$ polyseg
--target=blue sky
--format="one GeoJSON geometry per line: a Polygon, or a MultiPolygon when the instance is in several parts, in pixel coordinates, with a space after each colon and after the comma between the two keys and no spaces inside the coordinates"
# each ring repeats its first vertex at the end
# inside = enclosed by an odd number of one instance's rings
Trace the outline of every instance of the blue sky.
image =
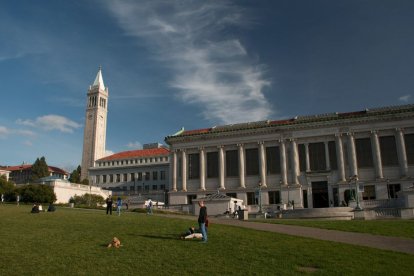
{"type": "Polygon", "coordinates": [[[285,118],[331,112],[344,112],[384,106],[414,103],[414,1],[349,0],[339,1],[324,0],[254,1],[119,1],[89,0],[77,1],[49,0],[39,1],[0,1],[0,72],[1,96],[0,121],[0,165],[15,165],[34,162],[37,157],[45,156],[48,164],[71,170],[81,162],[82,141],[87,89],[93,83],[99,66],[103,66],[103,80],[109,88],[107,142],[108,153],[139,148],[144,143],[159,142],[182,127],[194,129],[232,123],[285,118]]]}

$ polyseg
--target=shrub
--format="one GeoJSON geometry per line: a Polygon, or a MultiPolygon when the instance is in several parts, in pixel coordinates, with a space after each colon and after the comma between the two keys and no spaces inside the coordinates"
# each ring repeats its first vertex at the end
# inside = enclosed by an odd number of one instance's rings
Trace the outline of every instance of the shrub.
{"type": "Polygon", "coordinates": [[[88,205],[95,206],[103,205],[105,202],[104,198],[102,196],[91,194],[83,194],[85,195],[78,196],[76,195],[70,199],[69,203],[73,203],[78,206],[81,205],[88,205]]]}
{"type": "Polygon", "coordinates": [[[41,203],[52,203],[56,201],[56,196],[54,192],[52,187],[46,185],[38,184],[28,184],[30,185],[25,185],[16,189],[16,193],[20,195],[20,200],[23,202],[28,203],[32,203],[36,202],[41,203]]]}

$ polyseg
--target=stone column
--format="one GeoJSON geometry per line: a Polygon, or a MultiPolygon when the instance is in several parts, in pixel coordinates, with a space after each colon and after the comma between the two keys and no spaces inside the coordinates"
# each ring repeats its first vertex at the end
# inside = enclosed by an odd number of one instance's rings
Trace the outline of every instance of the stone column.
{"type": "Polygon", "coordinates": [[[304,146],[305,144],[305,154],[306,168],[306,172],[310,172],[311,171],[310,167],[310,163],[309,148],[309,143],[305,143],[304,146]]]}
{"type": "Polygon", "coordinates": [[[377,131],[371,131],[371,139],[374,162],[375,170],[377,179],[383,179],[382,159],[381,156],[379,140],[377,131]]]}
{"type": "Polygon", "coordinates": [[[356,156],[355,143],[353,133],[347,133],[348,137],[348,154],[350,165],[351,172],[350,170],[351,176],[358,175],[357,161],[356,156]]]}
{"type": "Polygon", "coordinates": [[[404,177],[408,176],[408,164],[405,146],[405,143],[403,131],[400,129],[396,129],[396,135],[395,133],[398,156],[399,163],[401,172],[401,176],[404,177]]]}
{"type": "Polygon", "coordinates": [[[292,184],[299,184],[298,179],[299,173],[300,175],[299,164],[299,159],[297,145],[295,140],[293,139],[291,139],[291,150],[293,171],[292,172],[292,184]]]}
{"type": "Polygon", "coordinates": [[[259,149],[259,155],[260,175],[260,179],[262,186],[263,187],[267,187],[266,180],[266,159],[264,143],[263,141],[259,142],[258,141],[259,149]]]}
{"type": "Polygon", "coordinates": [[[344,157],[343,153],[343,149],[342,138],[340,133],[336,133],[338,134],[335,134],[335,142],[336,146],[337,162],[338,171],[339,181],[342,182],[346,182],[345,171],[344,157]]]}
{"type": "Polygon", "coordinates": [[[325,151],[326,165],[326,170],[330,170],[331,169],[330,165],[330,161],[329,150],[328,141],[325,141],[324,143],[325,147],[325,151]]]}
{"type": "Polygon", "coordinates": [[[199,159],[200,165],[200,190],[204,191],[205,189],[206,170],[205,161],[205,151],[204,147],[200,147],[199,149],[199,153],[200,161],[199,159]]]}
{"type": "Polygon", "coordinates": [[[220,189],[223,190],[225,189],[225,167],[224,150],[224,146],[220,146],[218,147],[219,151],[219,181],[220,189]]]}
{"type": "Polygon", "coordinates": [[[172,155],[172,166],[171,170],[172,174],[172,191],[177,191],[177,150],[173,150],[172,155]]]}
{"type": "Polygon", "coordinates": [[[285,141],[283,140],[279,140],[280,159],[281,173],[281,184],[283,185],[287,185],[287,165],[286,150],[285,141]]]}
{"type": "Polygon", "coordinates": [[[243,144],[238,144],[239,160],[239,172],[240,184],[240,188],[245,188],[245,165],[244,148],[243,144]]]}
{"type": "Polygon", "coordinates": [[[183,149],[181,150],[182,156],[182,191],[187,191],[187,168],[186,153],[185,149],[183,149]]]}

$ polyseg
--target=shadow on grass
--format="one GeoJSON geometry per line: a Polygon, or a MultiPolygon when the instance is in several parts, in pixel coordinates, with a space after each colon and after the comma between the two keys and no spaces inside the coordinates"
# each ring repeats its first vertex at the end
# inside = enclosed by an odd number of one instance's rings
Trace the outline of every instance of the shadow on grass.
{"type": "Polygon", "coordinates": [[[164,235],[165,236],[155,235],[137,235],[144,238],[156,239],[167,240],[180,240],[179,235],[173,234],[169,234],[168,236],[164,235]]]}

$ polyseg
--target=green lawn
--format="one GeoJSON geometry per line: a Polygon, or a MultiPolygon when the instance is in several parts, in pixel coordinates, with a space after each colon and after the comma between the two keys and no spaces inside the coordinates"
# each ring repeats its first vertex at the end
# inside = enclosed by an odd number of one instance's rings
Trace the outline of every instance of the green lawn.
{"type": "Polygon", "coordinates": [[[192,221],[133,213],[124,213],[119,217],[115,215],[107,216],[104,211],[71,209],[58,208],[55,213],[29,214],[30,206],[1,205],[0,210],[0,275],[296,275],[307,273],[318,275],[412,275],[414,271],[414,255],[399,253],[331,242],[323,241],[215,224],[211,225],[209,231],[209,242],[205,244],[194,241],[180,241],[177,236],[189,226],[192,221]],[[106,244],[116,235],[124,245],[120,249],[106,248],[106,244]]]}
{"type": "Polygon", "coordinates": [[[414,239],[414,220],[372,220],[368,221],[360,220],[323,220],[301,219],[303,220],[295,219],[268,219],[259,221],[262,222],[280,224],[295,225],[319,228],[352,232],[368,233],[378,235],[400,237],[414,239]]]}

